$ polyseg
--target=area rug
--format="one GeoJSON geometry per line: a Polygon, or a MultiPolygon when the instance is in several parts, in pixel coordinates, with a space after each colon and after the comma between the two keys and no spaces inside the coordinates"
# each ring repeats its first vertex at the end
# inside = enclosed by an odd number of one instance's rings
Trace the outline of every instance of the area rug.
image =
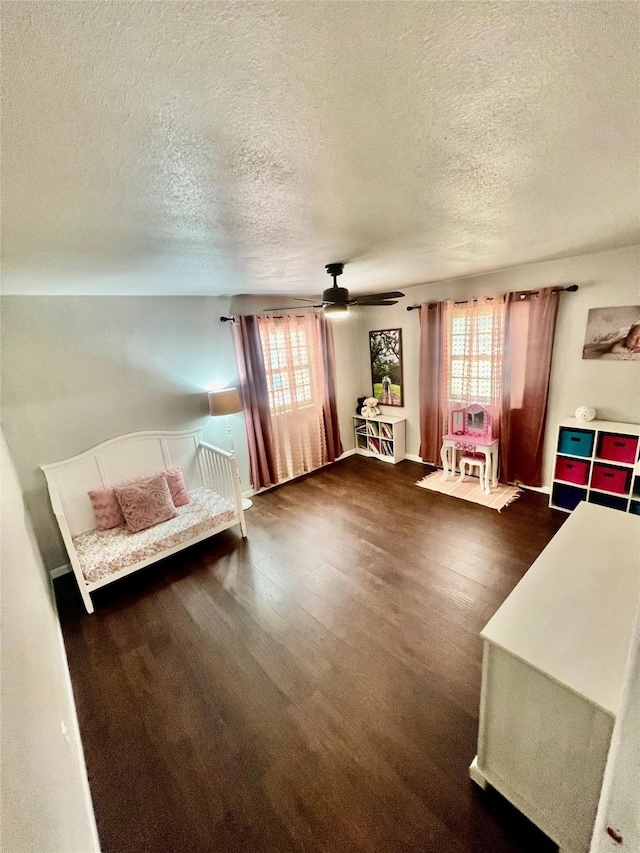
{"type": "Polygon", "coordinates": [[[442,471],[436,471],[416,483],[419,487],[465,500],[500,511],[518,498],[523,491],[513,486],[500,484],[488,494],[480,487],[478,478],[472,477],[466,477],[462,483],[458,483],[458,475],[450,475],[449,479],[442,481],[442,471]]]}

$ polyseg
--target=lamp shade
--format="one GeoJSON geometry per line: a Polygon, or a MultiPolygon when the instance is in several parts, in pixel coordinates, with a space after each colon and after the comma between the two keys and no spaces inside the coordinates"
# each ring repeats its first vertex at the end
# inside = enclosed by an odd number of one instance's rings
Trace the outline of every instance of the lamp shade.
{"type": "Polygon", "coordinates": [[[234,387],[215,391],[208,392],[209,406],[211,416],[225,416],[243,411],[243,405],[237,388],[234,387]]]}

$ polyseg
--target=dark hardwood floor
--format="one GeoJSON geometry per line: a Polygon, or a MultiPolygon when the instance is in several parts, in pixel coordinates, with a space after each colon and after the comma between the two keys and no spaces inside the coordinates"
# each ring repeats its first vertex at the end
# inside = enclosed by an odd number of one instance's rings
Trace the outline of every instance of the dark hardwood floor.
{"type": "Polygon", "coordinates": [[[419,850],[428,853],[551,853],[556,847],[493,791],[483,792],[469,781],[468,766],[475,754],[481,666],[479,632],[566,518],[548,509],[545,496],[529,492],[501,513],[414,487],[426,468],[410,461],[395,466],[353,457],[257,497],[248,515],[249,540],[231,530],[96,593],[96,614],[85,615],[71,575],[57,580],[60,610],[101,842],[105,853],[176,851],[390,853],[419,850]]]}

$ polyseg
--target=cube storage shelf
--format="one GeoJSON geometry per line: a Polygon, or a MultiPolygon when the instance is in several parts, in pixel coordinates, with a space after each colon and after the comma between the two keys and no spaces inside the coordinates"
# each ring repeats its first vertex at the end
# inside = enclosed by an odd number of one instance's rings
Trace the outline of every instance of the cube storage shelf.
{"type": "Polygon", "coordinates": [[[571,418],[559,423],[554,474],[550,507],[570,513],[582,501],[640,515],[640,425],[601,421],[584,422],[571,418]]]}
{"type": "Polygon", "coordinates": [[[358,416],[354,416],[355,443],[356,452],[361,455],[373,457],[389,463],[395,464],[405,459],[405,419],[399,417],[382,415],[375,418],[365,418],[358,416]]]}

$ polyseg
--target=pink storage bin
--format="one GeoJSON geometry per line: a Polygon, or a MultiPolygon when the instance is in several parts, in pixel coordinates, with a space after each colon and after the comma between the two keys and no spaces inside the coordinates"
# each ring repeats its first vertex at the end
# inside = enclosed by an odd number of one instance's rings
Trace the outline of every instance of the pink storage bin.
{"type": "Polygon", "coordinates": [[[555,479],[561,480],[579,485],[586,485],[588,481],[589,464],[587,461],[569,458],[558,457],[556,462],[555,479]]]}
{"type": "Polygon", "coordinates": [[[601,464],[594,463],[591,481],[591,487],[621,494],[625,494],[628,490],[631,471],[617,468],[601,464]]]}
{"type": "Polygon", "coordinates": [[[638,445],[638,437],[612,434],[603,434],[601,438],[599,456],[603,459],[631,464],[636,461],[636,457],[638,445]]]}

